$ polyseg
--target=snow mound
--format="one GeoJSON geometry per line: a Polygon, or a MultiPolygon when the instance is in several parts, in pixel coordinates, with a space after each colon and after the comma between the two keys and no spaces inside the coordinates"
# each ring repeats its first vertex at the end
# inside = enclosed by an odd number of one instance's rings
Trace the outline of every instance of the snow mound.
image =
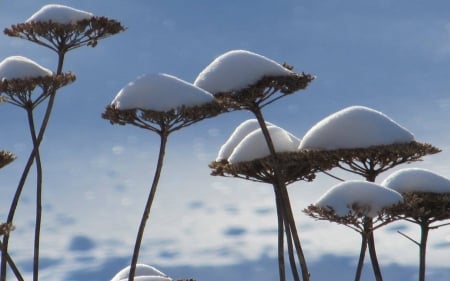
{"type": "Polygon", "coordinates": [[[400,143],[406,143],[414,141],[414,135],[381,112],[362,106],[351,106],[335,113],[322,120],[312,127],[305,135],[298,149],[319,149],[328,150],[341,149],[364,148],[379,145],[386,145],[400,143]]]}
{"type": "MultiPolygon", "coordinates": [[[[217,156],[216,161],[217,162],[228,159],[237,145],[251,132],[260,128],[259,124],[257,119],[248,119],[240,124],[233,132],[226,142],[222,145],[217,156]]],[[[266,122],[266,126],[272,126],[271,122],[266,122]]]]}
{"type": "MultiPolygon", "coordinates": [[[[157,269],[151,266],[143,264],[137,264],[136,267],[135,275],[135,279],[133,280],[140,281],[172,281],[172,278],[168,277],[168,276],[157,269]]],[[[117,273],[111,280],[112,281],[124,281],[128,280],[130,268],[130,266],[128,266],[117,273]]]]}
{"type": "Polygon", "coordinates": [[[436,173],[432,171],[426,169],[416,168],[407,168],[396,171],[384,180],[381,184],[382,185],[397,191],[401,193],[412,192],[420,192],[443,193],[450,193],[450,179],[436,173]]]}
{"type": "Polygon", "coordinates": [[[0,64],[0,79],[2,80],[20,79],[35,78],[39,77],[50,76],[54,74],[48,69],[41,66],[32,60],[22,56],[11,56],[4,59],[0,64]]]}
{"type": "MultiPolygon", "coordinates": [[[[245,136],[239,144],[234,149],[228,160],[231,163],[250,161],[271,155],[269,149],[261,129],[257,129],[245,136]]],[[[296,151],[299,144],[300,140],[285,130],[277,126],[273,125],[267,128],[271,137],[276,152],[283,152],[296,151]]]]}
{"type": "Polygon", "coordinates": [[[25,21],[28,23],[35,22],[47,22],[51,21],[55,23],[64,24],[73,24],[79,21],[87,19],[91,19],[94,15],[91,13],[73,8],[68,6],[56,4],[50,4],[44,6],[25,21]]]}
{"type": "Polygon", "coordinates": [[[292,72],[276,62],[261,55],[245,50],[233,50],[219,56],[202,71],[195,80],[193,84],[214,94],[222,92],[227,92],[240,90],[256,83],[265,76],[286,76],[292,73],[292,72]]]}
{"type": "Polygon", "coordinates": [[[214,98],[211,94],[185,81],[170,75],[162,73],[156,74],[146,74],[139,77],[134,81],[130,83],[122,89],[121,89],[112,102],[111,105],[119,110],[136,109],[160,111],[167,111],[184,106],[196,106],[207,103],[212,102],[214,98]]]}
{"type": "Polygon", "coordinates": [[[366,209],[367,207],[367,212],[365,215],[369,217],[375,217],[382,208],[388,207],[403,201],[401,194],[393,190],[371,182],[355,180],[353,181],[347,181],[334,186],[323,195],[315,204],[317,206],[322,208],[331,207],[338,216],[344,216],[348,214],[352,211],[352,205],[356,204],[360,207],[366,209]]]}

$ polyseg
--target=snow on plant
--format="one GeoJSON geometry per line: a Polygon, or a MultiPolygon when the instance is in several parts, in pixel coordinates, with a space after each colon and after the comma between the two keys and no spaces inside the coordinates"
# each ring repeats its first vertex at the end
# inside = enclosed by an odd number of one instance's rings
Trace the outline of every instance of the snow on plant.
{"type": "MultiPolygon", "coordinates": [[[[194,84],[210,92],[230,108],[234,110],[247,110],[253,113],[258,122],[268,151],[274,162],[268,169],[260,169],[270,171],[269,179],[267,179],[264,171],[260,175],[251,165],[244,171],[231,172],[237,174],[249,172],[263,182],[271,182],[274,188],[278,219],[278,256],[280,280],[285,280],[284,265],[284,243],[282,230],[284,227],[288,240],[288,249],[293,277],[296,281],[300,279],[295,261],[292,243],[294,244],[300,266],[303,279],[309,281],[309,273],[298,235],[286,186],[286,180],[283,176],[279,163],[282,163],[278,158],[274,142],[269,131],[270,127],[265,121],[262,112],[262,108],[285,96],[306,88],[309,83],[315,78],[311,75],[303,73],[294,73],[291,67],[285,64],[280,64],[259,54],[243,50],[233,50],[223,54],[214,60],[200,72],[195,80],[194,84]]],[[[213,175],[224,175],[222,167],[217,162],[210,165],[216,170],[213,175]]],[[[258,158],[262,155],[251,155],[248,159],[258,158]]]]}
{"type": "Polygon", "coordinates": [[[330,115],[314,125],[304,136],[298,149],[320,149],[327,150],[353,148],[366,148],[372,146],[396,144],[397,143],[408,143],[414,141],[414,135],[389,117],[381,112],[362,106],[350,106],[330,115]]]}
{"type": "MultiPolygon", "coordinates": [[[[413,134],[386,115],[378,111],[362,106],[350,106],[326,117],[311,128],[304,136],[299,146],[299,150],[321,150],[336,151],[333,155],[338,163],[338,168],[361,176],[369,182],[374,182],[379,174],[401,164],[420,160],[424,155],[438,153],[440,150],[428,144],[416,142],[413,134]]],[[[377,257],[373,232],[369,232],[367,241],[375,277],[377,281],[383,280],[377,257]]],[[[373,220],[367,216],[365,226],[368,230],[373,228],[373,220]]]]}
{"type": "Polygon", "coordinates": [[[221,55],[211,62],[197,77],[194,82],[195,85],[204,89],[212,93],[221,93],[241,90],[250,86],[258,82],[262,77],[269,76],[286,76],[294,73],[291,70],[268,58],[258,54],[245,50],[232,50],[221,55]],[[235,67],[239,64],[239,68],[235,67]]]}
{"type": "MultiPolygon", "coordinates": [[[[257,129],[260,129],[260,127],[257,119],[248,119],[237,126],[233,132],[227,140],[221,147],[215,161],[218,162],[224,161],[228,161],[228,159],[237,145],[250,133],[257,129]]],[[[266,122],[268,127],[273,125],[272,123],[266,122]]]]}
{"type": "MultiPolygon", "coordinates": [[[[135,276],[134,280],[139,281],[172,281],[173,279],[169,277],[165,274],[157,269],[155,267],[144,264],[137,264],[136,267],[135,276]]],[[[130,271],[130,266],[127,266],[127,267],[118,272],[110,281],[124,281],[128,280],[130,271]]]]}
{"type": "Polygon", "coordinates": [[[162,73],[155,74],[146,74],[139,77],[134,81],[125,86],[115,97],[111,104],[115,108],[120,110],[135,109],[137,108],[145,110],[162,111],[169,111],[176,108],[197,106],[214,101],[214,97],[208,92],[174,76],[162,73]]]}
{"type": "MultiPolygon", "coordinates": [[[[9,36],[21,38],[50,49],[56,52],[58,59],[56,71],[52,71],[38,64],[32,60],[21,56],[15,56],[7,58],[0,63],[0,93],[2,100],[22,108],[26,110],[28,123],[33,146],[14,195],[8,212],[7,223],[12,224],[22,191],[33,164],[36,166],[36,204],[33,263],[33,280],[38,280],[39,268],[39,249],[42,208],[43,169],[40,154],[40,146],[50,119],[56,95],[58,89],[74,81],[76,77],[70,73],[63,73],[63,67],[65,56],[68,51],[86,45],[95,46],[99,40],[123,31],[124,27],[118,22],[104,17],[96,17],[89,13],[74,9],[70,7],[58,5],[47,5],[30,17],[26,22],[17,24],[5,29],[4,33],[9,36]],[[46,102],[43,119],[40,125],[35,123],[34,109],[43,102],[46,102]]],[[[10,256],[8,247],[11,234],[4,234],[2,245],[2,256],[0,268],[0,280],[6,280],[7,268],[8,263],[18,280],[23,280],[19,270],[10,256]]]]}
{"type": "Polygon", "coordinates": [[[385,208],[403,201],[402,196],[397,192],[391,189],[383,187],[377,184],[369,182],[356,180],[354,181],[347,181],[336,185],[327,191],[314,205],[321,208],[330,208],[339,216],[343,216],[356,211],[352,209],[356,205],[358,208],[356,215],[361,216],[374,217],[385,208]],[[362,208],[363,212],[361,214],[360,212],[362,208]]]}
{"type": "MultiPolygon", "coordinates": [[[[228,159],[228,163],[234,163],[250,161],[255,159],[262,158],[271,155],[263,135],[262,130],[258,128],[245,136],[236,146],[228,159]]],[[[291,152],[296,150],[300,142],[300,140],[285,130],[275,125],[268,126],[269,133],[273,142],[275,151],[278,153],[283,152],[291,152]]]]}
{"type": "Polygon", "coordinates": [[[347,226],[361,234],[361,241],[360,254],[354,280],[360,280],[369,238],[374,230],[392,221],[387,218],[384,210],[403,201],[401,194],[393,190],[374,183],[357,180],[340,183],[332,187],[313,204],[304,210],[305,213],[313,218],[320,220],[326,220],[347,226]]]}
{"type": "Polygon", "coordinates": [[[56,4],[50,4],[44,6],[25,21],[25,22],[29,23],[36,22],[52,22],[62,24],[75,24],[80,21],[84,20],[88,20],[94,17],[94,14],[81,10],[73,8],[68,6],[56,4]]]}
{"type": "Polygon", "coordinates": [[[207,118],[211,118],[227,110],[208,92],[190,83],[171,75],[160,73],[142,75],[121,89],[111,103],[106,109],[102,116],[113,124],[118,124],[122,125],[129,124],[155,132],[160,136],[160,144],[158,160],[153,180],[138,230],[130,267],[129,281],[134,280],[138,259],[145,228],[155,196],[162,168],[169,134],[207,118]]]}
{"type": "Polygon", "coordinates": [[[449,224],[443,223],[436,225],[436,222],[441,222],[450,219],[450,179],[427,169],[415,168],[407,168],[396,171],[389,176],[381,183],[382,185],[402,193],[404,198],[404,202],[387,210],[392,217],[398,219],[402,219],[416,224],[420,226],[420,239],[418,241],[400,232],[399,233],[413,242],[419,247],[419,281],[425,281],[426,258],[427,242],[430,230],[438,228],[449,224]]]}

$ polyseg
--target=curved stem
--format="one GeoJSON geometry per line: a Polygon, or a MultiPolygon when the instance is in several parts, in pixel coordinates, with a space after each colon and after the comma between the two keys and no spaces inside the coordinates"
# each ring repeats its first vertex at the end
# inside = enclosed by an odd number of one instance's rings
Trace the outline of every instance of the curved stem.
{"type": "MultiPolygon", "coordinates": [[[[298,235],[292,210],[286,185],[278,166],[275,164],[273,168],[276,180],[277,180],[276,185],[279,189],[281,201],[283,206],[283,211],[285,222],[285,227],[289,226],[291,230],[292,235],[292,239],[296,248],[297,253],[301,269],[302,269],[302,276],[304,281],[310,281],[310,275],[308,270],[307,265],[298,235]]],[[[255,105],[250,109],[254,114],[259,124],[266,141],[269,150],[271,155],[275,158],[277,157],[274,145],[262,114],[261,110],[257,104],[253,104],[255,105]]]]}
{"type": "Polygon", "coordinates": [[[302,276],[304,281],[309,281],[310,279],[310,274],[307,265],[306,259],[303,252],[300,241],[292,210],[290,202],[285,184],[283,187],[282,185],[282,191],[286,194],[285,197],[285,209],[287,218],[290,228],[292,235],[292,239],[294,243],[302,272],[302,276]]]}
{"type": "Polygon", "coordinates": [[[274,186],[275,197],[277,214],[278,232],[278,261],[279,273],[280,281],[285,281],[286,279],[285,269],[284,252],[284,226],[282,204],[281,199],[276,187],[274,186]]]}
{"type": "Polygon", "coordinates": [[[373,232],[373,223],[372,218],[366,218],[367,222],[367,228],[371,230],[368,233],[368,240],[367,238],[369,252],[371,260],[372,266],[374,272],[375,278],[377,281],[381,281],[383,280],[382,275],[377,256],[376,251],[375,244],[375,240],[373,232]]]}
{"type": "Polygon", "coordinates": [[[5,257],[7,262],[10,266],[11,269],[15,276],[18,281],[24,281],[24,279],[21,274],[15,263],[10,256],[7,251],[4,251],[3,243],[0,242],[0,248],[5,257]]]}
{"type": "Polygon", "coordinates": [[[33,114],[33,108],[30,106],[27,110],[27,114],[30,132],[33,143],[33,149],[37,152],[35,153],[36,171],[36,200],[35,227],[34,246],[33,269],[33,281],[37,281],[39,272],[39,258],[40,238],[40,234],[42,214],[42,167],[40,155],[39,150],[39,144],[37,140],[33,114]]]}
{"type": "Polygon", "coordinates": [[[361,233],[362,237],[361,246],[359,259],[355,277],[355,281],[359,281],[361,277],[363,267],[364,263],[365,255],[367,247],[367,235],[364,231],[361,233]]]}
{"type": "Polygon", "coordinates": [[[425,281],[426,263],[426,252],[427,242],[429,231],[429,226],[427,222],[423,223],[421,223],[421,233],[420,248],[420,252],[419,256],[420,260],[419,267],[419,281],[425,281]]]}
{"type": "Polygon", "coordinates": [[[156,169],[154,176],[153,181],[151,188],[140,223],[137,235],[134,249],[130,267],[129,276],[128,280],[133,281],[135,275],[136,267],[138,259],[146,223],[150,215],[151,208],[154,198],[156,194],[157,187],[161,173],[164,159],[166,146],[169,132],[164,128],[160,134],[160,146],[158,159],[156,169]]]}
{"type": "Polygon", "coordinates": [[[295,257],[295,254],[293,250],[294,249],[293,245],[292,230],[289,224],[290,223],[286,223],[286,232],[288,248],[288,253],[291,266],[291,270],[295,281],[300,280],[300,277],[297,269],[295,257]]]}
{"type": "MultiPolygon", "coordinates": [[[[56,95],[56,89],[53,89],[54,93],[50,93],[49,98],[40,129],[35,141],[36,144],[30,154],[23,171],[10,206],[7,218],[7,223],[12,223],[14,218],[18,203],[31,168],[45,133],[52,111],[56,95]]],[[[3,236],[3,245],[2,258],[0,262],[0,281],[6,281],[6,266],[7,258],[5,254],[8,250],[10,233],[3,236]]],[[[58,52],[58,62],[56,74],[61,74],[62,72],[64,61],[65,56],[65,52],[58,52]]]]}

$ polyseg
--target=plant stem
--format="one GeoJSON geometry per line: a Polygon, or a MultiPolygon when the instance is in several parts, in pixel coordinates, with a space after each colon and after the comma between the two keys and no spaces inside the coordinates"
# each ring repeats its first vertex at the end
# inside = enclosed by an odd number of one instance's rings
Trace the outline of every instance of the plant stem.
{"type": "Polygon", "coordinates": [[[296,264],[295,255],[293,249],[293,244],[292,232],[291,228],[289,224],[286,224],[286,232],[288,247],[288,253],[291,267],[292,275],[293,273],[294,280],[300,280],[300,279],[296,264]]]}
{"type": "Polygon", "coordinates": [[[419,271],[419,281],[425,281],[426,263],[426,252],[427,242],[429,231],[429,225],[427,221],[420,223],[421,229],[421,234],[420,249],[420,253],[419,258],[420,256],[419,271]]]}
{"type": "MultiPolygon", "coordinates": [[[[292,239],[294,242],[302,271],[302,276],[304,281],[310,281],[309,272],[307,266],[306,259],[305,259],[296,227],[294,218],[285,182],[282,177],[282,173],[279,171],[279,167],[276,164],[273,168],[276,180],[276,185],[275,187],[279,189],[281,201],[283,206],[283,211],[285,223],[285,228],[290,228],[292,235],[292,239]]],[[[277,158],[277,156],[273,142],[270,135],[261,111],[260,107],[255,103],[250,109],[254,114],[259,124],[269,149],[270,153],[272,157],[277,158]]],[[[291,246],[293,244],[288,243],[288,248],[290,244],[291,246]]]]}
{"type": "MultiPolygon", "coordinates": [[[[50,92],[49,98],[40,129],[35,141],[33,141],[33,149],[29,156],[27,162],[23,171],[16,190],[9,210],[7,219],[7,223],[12,223],[14,218],[15,213],[21,195],[28,176],[43,138],[51,115],[56,95],[56,89],[52,89],[54,90],[51,94],[50,92]]],[[[0,281],[6,281],[6,264],[7,260],[6,253],[8,252],[9,240],[10,234],[5,234],[3,238],[3,245],[2,258],[0,264],[0,281]]],[[[58,62],[56,74],[57,75],[61,74],[62,72],[65,56],[65,52],[62,51],[58,53],[58,62]]]]}
{"type": "Polygon", "coordinates": [[[135,245],[131,262],[128,281],[133,281],[135,275],[136,267],[138,259],[146,223],[150,215],[151,207],[155,197],[158,184],[162,169],[165,153],[166,146],[169,132],[166,126],[162,126],[162,129],[160,133],[160,146],[158,159],[156,169],[154,176],[153,181],[151,188],[140,223],[136,239],[135,245]]]}
{"type": "Polygon", "coordinates": [[[16,265],[10,256],[7,251],[4,251],[3,243],[0,242],[0,248],[5,257],[5,258],[7,262],[10,266],[11,269],[16,277],[17,280],[20,281],[24,281],[24,279],[21,274],[16,265]]]}
{"type": "Polygon", "coordinates": [[[375,240],[373,232],[373,223],[372,218],[365,218],[367,221],[367,227],[369,230],[367,242],[368,242],[369,255],[370,255],[372,266],[374,273],[376,281],[381,281],[383,280],[382,275],[378,261],[375,245],[375,240]]]}
{"type": "Polygon", "coordinates": [[[361,244],[360,254],[358,262],[358,264],[355,277],[355,281],[359,281],[361,277],[363,267],[364,263],[365,255],[367,247],[367,233],[365,233],[364,231],[360,234],[362,235],[361,244]]]}
{"type": "Polygon", "coordinates": [[[36,171],[36,209],[34,245],[33,270],[33,281],[38,281],[39,269],[39,258],[40,238],[40,234],[42,214],[42,166],[39,149],[39,145],[37,139],[34,121],[33,112],[33,104],[26,108],[30,132],[33,143],[33,149],[37,152],[35,153],[36,171]]]}
{"type": "Polygon", "coordinates": [[[284,225],[281,199],[276,187],[274,186],[275,199],[276,203],[277,218],[278,228],[278,259],[279,275],[280,281],[285,281],[286,279],[285,269],[284,252],[284,225]]]}

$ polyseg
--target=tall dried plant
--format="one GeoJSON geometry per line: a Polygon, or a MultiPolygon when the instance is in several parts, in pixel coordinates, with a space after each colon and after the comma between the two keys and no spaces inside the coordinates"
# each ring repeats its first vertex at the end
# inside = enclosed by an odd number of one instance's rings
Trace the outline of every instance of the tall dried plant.
{"type": "Polygon", "coordinates": [[[166,111],[143,110],[138,108],[126,110],[121,110],[111,105],[107,106],[102,116],[105,119],[109,120],[111,124],[115,124],[124,125],[128,124],[151,131],[159,135],[160,141],[157,163],[149,193],[146,202],[139,226],[136,239],[131,261],[128,280],[130,281],[134,280],[140,250],[146,224],[150,216],[151,209],[156,193],[164,161],[167,142],[168,138],[171,133],[191,125],[204,119],[213,117],[227,110],[222,104],[213,100],[213,102],[198,106],[186,107],[183,106],[172,110],[166,111]]]}
{"type": "MultiPolygon", "coordinates": [[[[118,22],[107,17],[94,17],[73,23],[63,24],[50,21],[46,22],[27,22],[17,24],[5,29],[4,33],[9,36],[24,39],[54,51],[57,55],[58,59],[56,70],[52,76],[26,79],[2,79],[0,86],[2,95],[5,101],[25,109],[27,113],[28,123],[33,146],[20,179],[8,212],[7,223],[12,223],[21,194],[33,163],[36,163],[36,210],[34,242],[33,275],[33,280],[38,281],[40,232],[42,212],[42,183],[43,171],[39,149],[52,113],[57,91],[61,87],[76,80],[72,73],[63,73],[63,67],[66,54],[70,51],[83,46],[95,47],[99,40],[123,31],[124,27],[118,22]],[[40,125],[35,124],[34,110],[37,106],[45,102],[44,116],[40,125]],[[37,87],[40,92],[36,94],[37,87]]],[[[10,235],[5,233],[3,240],[2,258],[0,268],[0,281],[6,281],[8,248],[10,235]]]]}

